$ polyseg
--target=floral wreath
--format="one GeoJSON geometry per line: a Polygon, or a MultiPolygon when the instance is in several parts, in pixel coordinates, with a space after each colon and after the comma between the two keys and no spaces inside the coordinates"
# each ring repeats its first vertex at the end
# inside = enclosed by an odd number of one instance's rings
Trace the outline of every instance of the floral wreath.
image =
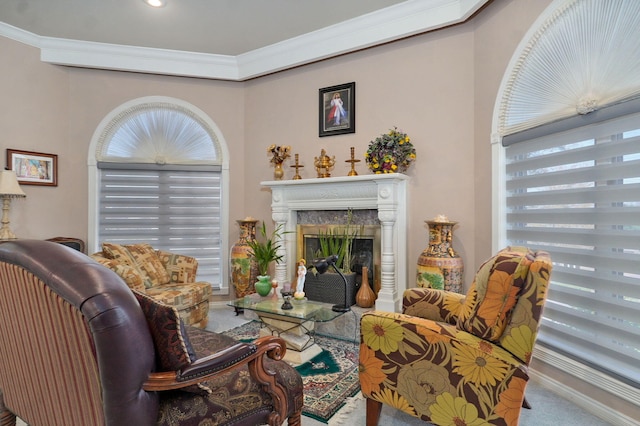
{"type": "Polygon", "coordinates": [[[407,134],[395,127],[387,133],[380,135],[370,143],[368,149],[365,154],[365,159],[370,170],[377,174],[386,173],[405,172],[416,157],[416,151],[407,134]]]}

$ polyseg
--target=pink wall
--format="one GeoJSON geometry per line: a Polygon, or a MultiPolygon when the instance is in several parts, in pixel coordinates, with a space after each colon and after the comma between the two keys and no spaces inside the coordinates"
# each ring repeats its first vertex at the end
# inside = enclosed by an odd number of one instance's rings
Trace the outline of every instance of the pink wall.
{"type": "MultiPolygon", "coordinates": [[[[303,177],[315,177],[312,162],[323,147],[338,160],[333,176],[347,175],[350,146],[361,160],[370,140],[396,125],[410,135],[419,155],[410,171],[408,257],[407,269],[411,270],[428,239],[424,221],[442,213],[459,222],[454,234],[454,245],[465,261],[468,286],[479,263],[491,254],[491,168],[490,129],[496,93],[505,68],[518,42],[547,2],[520,0],[493,2],[468,23],[242,83],[62,67],[39,62],[39,50],[11,40],[0,38],[0,93],[7,94],[0,113],[1,149],[13,148],[59,154],[59,187],[22,186],[28,198],[13,203],[12,228],[20,238],[46,238],[57,236],[87,237],[87,157],[90,140],[98,124],[110,111],[129,100],[144,96],[170,96],[189,102],[204,111],[220,128],[229,146],[231,170],[230,220],[251,215],[265,220],[270,218],[270,193],[258,184],[273,177],[265,148],[272,143],[289,144],[301,157],[303,177]],[[318,138],[318,88],[356,81],[357,133],[318,138]]],[[[235,222],[231,222],[230,243],[238,237],[235,222]]],[[[363,161],[356,167],[360,174],[368,173],[363,161]]]]}
{"type": "MultiPolygon", "coordinates": [[[[426,247],[428,236],[424,221],[442,213],[459,222],[459,227],[454,234],[454,244],[470,266],[474,264],[472,245],[475,222],[473,200],[474,183],[473,97],[473,35],[464,25],[428,35],[414,38],[251,81],[247,85],[247,102],[246,143],[248,150],[258,154],[247,158],[247,181],[256,182],[273,179],[273,170],[269,166],[266,148],[270,143],[289,144],[304,165],[302,177],[317,177],[312,163],[322,148],[336,157],[336,166],[331,176],[345,176],[349,170],[350,147],[355,147],[356,157],[362,160],[356,167],[360,174],[368,173],[364,160],[364,153],[372,139],[396,126],[408,133],[417,151],[417,160],[406,173],[412,177],[409,184],[410,212],[408,222],[412,231],[408,237],[408,268],[413,271],[420,252],[426,247]],[[318,133],[318,88],[356,81],[356,133],[319,138],[318,133]]],[[[246,189],[246,209],[259,219],[267,216],[271,192],[250,184],[246,189]]]]}

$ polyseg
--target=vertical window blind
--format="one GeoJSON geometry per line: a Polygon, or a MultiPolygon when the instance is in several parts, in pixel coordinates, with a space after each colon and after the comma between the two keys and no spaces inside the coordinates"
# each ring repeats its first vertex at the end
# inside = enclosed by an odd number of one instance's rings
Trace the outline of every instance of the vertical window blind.
{"type": "Polygon", "coordinates": [[[222,288],[221,215],[221,173],[216,167],[135,165],[131,164],[99,163],[100,183],[98,234],[100,242],[108,241],[120,244],[147,242],[155,248],[192,256],[198,259],[198,280],[211,282],[214,290],[222,288]]]}
{"type": "Polygon", "coordinates": [[[508,244],[527,246],[548,251],[554,264],[549,292],[540,329],[539,342],[635,386],[640,386],[640,113],[626,116],[509,145],[505,149],[507,236],[508,244]]]}

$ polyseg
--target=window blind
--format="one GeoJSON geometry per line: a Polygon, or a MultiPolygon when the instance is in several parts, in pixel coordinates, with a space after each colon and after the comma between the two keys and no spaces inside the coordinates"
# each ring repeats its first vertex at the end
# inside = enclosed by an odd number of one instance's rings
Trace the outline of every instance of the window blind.
{"type": "Polygon", "coordinates": [[[527,246],[548,251],[554,264],[548,296],[540,329],[539,342],[635,386],[640,386],[640,114],[633,114],[607,121],[510,145],[505,148],[507,239],[509,244],[527,246]]]}
{"type": "Polygon", "coordinates": [[[100,184],[98,234],[100,242],[108,241],[120,244],[147,242],[155,248],[195,257],[198,261],[198,280],[211,282],[214,290],[222,288],[221,215],[221,172],[215,168],[181,167],[143,165],[100,163],[100,184]]]}

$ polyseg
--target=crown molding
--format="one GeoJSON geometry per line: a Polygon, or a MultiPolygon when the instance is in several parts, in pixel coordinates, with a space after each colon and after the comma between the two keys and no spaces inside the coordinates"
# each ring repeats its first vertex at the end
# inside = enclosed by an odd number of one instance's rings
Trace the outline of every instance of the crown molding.
{"type": "Polygon", "coordinates": [[[465,21],[490,0],[409,0],[399,4],[303,35],[235,56],[200,53],[81,41],[40,36],[0,22],[0,35],[39,48],[41,52],[41,61],[59,65],[214,79],[242,81],[351,52],[445,27],[465,21]]]}

